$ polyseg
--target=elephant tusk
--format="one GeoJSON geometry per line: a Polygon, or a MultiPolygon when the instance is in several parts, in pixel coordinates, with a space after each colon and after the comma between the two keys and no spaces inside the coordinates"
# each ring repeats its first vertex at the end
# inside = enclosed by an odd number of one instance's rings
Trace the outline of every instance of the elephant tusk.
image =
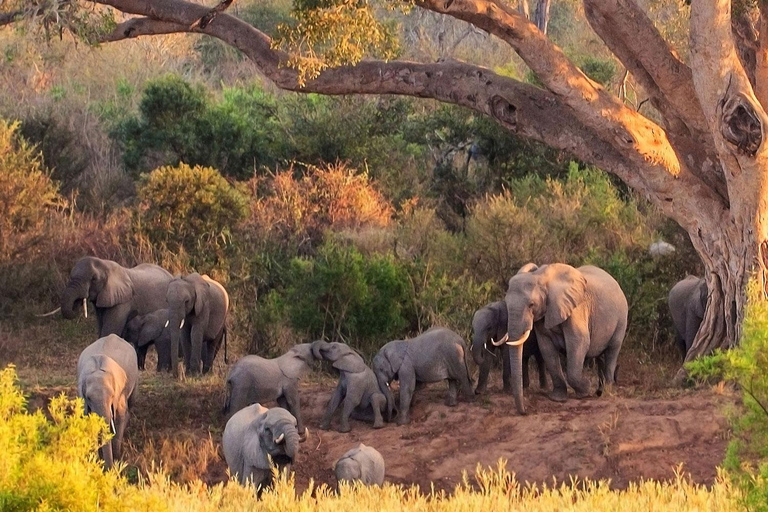
{"type": "Polygon", "coordinates": [[[164,328],[167,328],[169,324],[169,322],[171,321],[167,320],[164,326],[164,328]]]}
{"type": "Polygon", "coordinates": [[[185,321],[185,319],[182,319],[180,323],[179,329],[182,329],[184,325],[185,321]]]}
{"type": "MultiPolygon", "coordinates": [[[[531,331],[529,328],[517,341],[507,341],[506,344],[510,346],[519,346],[523,344],[527,339],[531,331]]],[[[504,339],[508,339],[508,335],[506,335],[504,339]]]]}
{"type": "Polygon", "coordinates": [[[500,340],[496,341],[494,341],[491,337],[491,343],[495,346],[500,346],[504,344],[508,339],[508,334],[507,332],[500,340]]]}
{"type": "Polygon", "coordinates": [[[59,307],[54,310],[45,314],[35,315],[35,317],[41,318],[48,317],[60,312],[61,311],[61,307],[59,307]]]}
{"type": "Polygon", "coordinates": [[[284,440],[285,435],[286,434],[282,433],[275,440],[275,444],[281,444],[284,440]]]}
{"type": "Polygon", "coordinates": [[[87,320],[88,316],[87,304],[87,300],[85,297],[83,300],[83,306],[84,316],[87,320]]]}
{"type": "Polygon", "coordinates": [[[116,435],[116,430],[113,417],[112,419],[111,417],[110,421],[110,425],[111,431],[113,434],[114,435],[116,435]]]}

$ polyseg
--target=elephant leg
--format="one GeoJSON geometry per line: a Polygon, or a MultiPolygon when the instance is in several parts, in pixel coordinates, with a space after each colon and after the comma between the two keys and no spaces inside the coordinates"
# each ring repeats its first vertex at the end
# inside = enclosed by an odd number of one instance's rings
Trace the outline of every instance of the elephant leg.
{"type": "Polygon", "coordinates": [[[446,401],[446,405],[453,407],[457,405],[458,389],[458,384],[456,380],[452,379],[448,379],[448,393],[446,401]]]}
{"type": "Polygon", "coordinates": [[[171,364],[170,341],[166,342],[156,342],[155,346],[157,354],[157,371],[171,371],[171,364]]]}
{"type": "Polygon", "coordinates": [[[606,363],[605,352],[596,358],[598,372],[598,387],[596,392],[596,396],[600,397],[603,393],[606,382],[606,363]]]}
{"type": "Polygon", "coordinates": [[[301,441],[306,439],[306,431],[302,419],[298,389],[298,383],[293,383],[295,384],[284,390],[284,396],[287,402],[288,408],[287,410],[297,419],[297,429],[301,441]]]}
{"type": "Polygon", "coordinates": [[[531,355],[527,355],[522,357],[522,372],[523,388],[528,389],[530,384],[529,367],[528,363],[531,355]]]}
{"type": "Polygon", "coordinates": [[[339,431],[345,433],[351,430],[349,419],[355,409],[361,402],[363,393],[361,389],[356,389],[352,386],[347,386],[346,394],[344,398],[341,418],[339,431]]]}
{"type": "Polygon", "coordinates": [[[539,385],[542,390],[546,390],[548,387],[547,374],[546,365],[544,359],[540,353],[534,355],[536,361],[539,379],[539,385]]]}
{"type": "Polygon", "coordinates": [[[122,449],[122,442],[128,421],[130,411],[126,410],[120,414],[116,414],[115,422],[116,432],[112,440],[113,456],[115,460],[120,460],[122,449]]]}
{"type": "Polygon", "coordinates": [[[190,374],[198,374],[200,370],[204,340],[204,326],[199,323],[197,324],[193,324],[190,337],[191,344],[190,349],[189,365],[186,371],[190,374]]]}
{"type": "Polygon", "coordinates": [[[583,398],[589,396],[589,386],[583,375],[586,355],[590,346],[590,337],[588,328],[588,324],[585,320],[581,322],[572,315],[570,321],[566,322],[563,328],[563,333],[566,345],[567,375],[568,384],[573,388],[578,398],[583,398]]]}
{"type": "Polygon", "coordinates": [[[492,364],[492,360],[489,355],[486,354],[482,364],[479,366],[479,370],[478,383],[475,389],[475,394],[482,394],[486,392],[486,391],[490,369],[492,364]]]}
{"type": "Polygon", "coordinates": [[[124,332],[131,308],[131,303],[126,303],[124,304],[119,304],[113,307],[102,309],[100,332],[99,331],[100,338],[111,334],[115,334],[121,337],[125,337],[124,332]]]}
{"type": "MultiPolygon", "coordinates": [[[[502,371],[503,393],[512,393],[512,382],[511,384],[512,372],[511,363],[509,353],[509,346],[505,344],[502,348],[501,352],[502,356],[502,371]]],[[[527,378],[524,372],[524,380],[527,378]]],[[[527,387],[527,383],[525,386],[527,387]]],[[[525,369],[525,362],[524,367],[525,369]]]]}
{"type": "Polygon", "coordinates": [[[145,362],[147,353],[149,348],[149,344],[140,347],[136,347],[137,359],[138,369],[144,372],[145,368],[145,362]]]}
{"type": "Polygon", "coordinates": [[[384,422],[382,414],[382,411],[386,409],[386,400],[385,396],[381,393],[377,392],[377,393],[372,394],[370,400],[373,411],[374,417],[374,421],[373,428],[376,429],[384,427],[384,422]]]}
{"type": "Polygon", "coordinates": [[[552,378],[553,384],[553,389],[548,396],[552,401],[562,402],[567,399],[567,386],[562,371],[559,352],[555,347],[550,337],[540,334],[537,329],[537,336],[539,344],[539,348],[546,366],[547,371],[552,378]]]}
{"type": "Polygon", "coordinates": [[[615,383],[617,370],[618,358],[624,336],[624,329],[619,333],[615,334],[611,342],[606,349],[603,355],[605,362],[605,379],[605,385],[608,391],[610,391],[615,383]]]}
{"type": "Polygon", "coordinates": [[[416,385],[416,380],[415,371],[412,365],[409,361],[404,361],[398,373],[400,385],[400,414],[396,422],[400,425],[410,423],[410,407],[416,385]]]}
{"type": "Polygon", "coordinates": [[[328,430],[330,427],[331,420],[334,413],[341,403],[343,398],[343,392],[341,382],[334,391],[326,407],[326,410],[323,416],[320,426],[321,430],[328,430]]]}

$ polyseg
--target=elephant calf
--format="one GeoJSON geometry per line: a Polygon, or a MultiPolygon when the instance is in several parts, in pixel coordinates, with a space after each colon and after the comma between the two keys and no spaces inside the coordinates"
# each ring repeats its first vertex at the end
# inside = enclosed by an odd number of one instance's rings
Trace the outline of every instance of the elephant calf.
{"type": "Polygon", "coordinates": [[[253,403],[275,401],[283,408],[291,412],[296,419],[299,431],[304,439],[308,432],[302,421],[298,389],[298,381],[309,372],[314,361],[311,343],[304,343],[295,346],[282,356],[272,359],[266,359],[256,355],[249,355],[242,358],[234,364],[226,379],[227,397],[223,411],[225,415],[234,413],[253,403]]]}
{"type": "Polygon", "coordinates": [[[169,309],[161,309],[145,315],[137,315],[129,321],[126,327],[126,340],[135,346],[137,354],[139,370],[144,370],[146,355],[150,346],[154,345],[157,353],[157,372],[164,371],[170,372],[172,368],[171,353],[171,335],[169,327],[169,309]]]}
{"type": "MultiPolygon", "coordinates": [[[[500,356],[502,361],[502,374],[503,388],[505,392],[512,392],[511,378],[512,374],[509,356],[509,348],[505,343],[500,347],[495,346],[494,342],[501,339],[506,335],[508,319],[507,308],[505,301],[498,301],[486,305],[474,313],[472,325],[472,340],[471,353],[475,362],[479,367],[479,379],[474,393],[480,394],[485,392],[491,367],[495,358],[500,356]]],[[[532,330],[525,344],[522,356],[522,375],[524,388],[529,388],[529,374],[528,363],[530,358],[534,356],[537,366],[540,386],[542,390],[548,387],[545,364],[539,348],[535,333],[532,330]]]]}
{"type": "Polygon", "coordinates": [[[359,482],[367,486],[376,485],[380,486],[383,485],[385,476],[385,464],[382,455],[375,449],[360,442],[356,447],[345,453],[335,464],[335,472],[337,483],[346,482],[352,483],[359,482]]]}
{"type": "Polygon", "coordinates": [[[702,322],[706,308],[708,289],[704,279],[693,276],[688,276],[676,284],[669,292],[668,301],[670,312],[677,332],[676,341],[684,358],[690,348],[702,322]]]}
{"type": "Polygon", "coordinates": [[[375,373],[381,390],[385,395],[387,402],[388,419],[391,420],[394,409],[394,399],[388,384],[395,379],[400,381],[400,409],[397,423],[402,425],[409,422],[409,410],[412,398],[417,382],[424,383],[448,380],[449,384],[447,404],[451,406],[456,405],[458,390],[461,386],[462,394],[467,400],[472,400],[474,396],[466,364],[466,346],[460,335],[446,328],[433,328],[410,340],[398,340],[392,341],[383,346],[374,358],[373,363],[375,373]]]}
{"type": "Polygon", "coordinates": [[[343,407],[340,424],[340,432],[347,432],[351,430],[349,423],[350,416],[360,419],[369,419],[373,417],[374,422],[373,427],[380,428],[384,426],[382,412],[386,406],[386,399],[379,387],[375,374],[365,363],[360,355],[345,344],[336,342],[330,343],[320,340],[312,343],[312,351],[316,359],[322,359],[333,362],[333,367],[340,371],[340,377],[338,385],[327,405],[320,428],[324,430],[329,429],[332,416],[343,400],[343,407]]]}
{"type": "Polygon", "coordinates": [[[240,410],[231,417],[225,427],[222,438],[222,449],[231,474],[236,477],[241,484],[251,482],[257,487],[266,487],[271,483],[272,471],[272,462],[281,471],[285,470],[289,471],[296,458],[299,443],[296,418],[283,408],[268,409],[257,403],[240,410]]]}
{"type": "Polygon", "coordinates": [[[116,335],[112,334],[97,340],[82,351],[77,364],[78,395],[85,400],[85,414],[94,413],[106,420],[113,434],[112,440],[101,447],[100,452],[106,469],[111,468],[115,459],[120,459],[122,441],[129,417],[129,408],[135,396],[138,382],[138,371],[137,358],[134,348],[127,342],[116,335]]]}

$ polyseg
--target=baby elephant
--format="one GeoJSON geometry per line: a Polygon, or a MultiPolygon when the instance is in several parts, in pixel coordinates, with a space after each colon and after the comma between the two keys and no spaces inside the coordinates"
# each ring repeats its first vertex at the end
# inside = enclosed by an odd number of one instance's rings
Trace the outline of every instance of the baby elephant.
{"type": "Polygon", "coordinates": [[[78,395],[85,400],[85,414],[94,413],[104,418],[109,425],[113,436],[112,440],[101,447],[99,451],[104,463],[105,470],[111,468],[115,460],[120,458],[122,441],[129,417],[129,408],[135,396],[138,382],[138,369],[136,353],[133,347],[117,335],[111,334],[96,341],[83,350],[77,363],[78,395]]]}
{"type": "Polygon", "coordinates": [[[350,483],[359,482],[367,486],[376,485],[380,486],[384,484],[385,470],[385,465],[383,457],[377,450],[359,442],[358,446],[345,453],[335,464],[335,471],[337,483],[344,481],[350,483]]]}
{"type": "Polygon", "coordinates": [[[295,419],[287,410],[280,408],[268,409],[257,403],[240,410],[231,417],[225,427],[222,438],[222,449],[231,474],[242,484],[250,481],[257,487],[265,487],[271,484],[272,468],[270,461],[277,466],[280,471],[285,470],[289,471],[296,458],[299,442],[295,419]]]}
{"type": "Polygon", "coordinates": [[[409,410],[412,398],[417,382],[429,383],[448,379],[449,389],[447,404],[451,406],[456,405],[459,386],[466,400],[472,400],[474,396],[466,363],[466,346],[460,335],[446,328],[433,328],[410,340],[398,340],[392,341],[383,346],[373,360],[374,371],[379,383],[379,387],[386,395],[388,418],[390,422],[394,409],[394,398],[389,387],[390,382],[397,379],[400,383],[400,409],[397,423],[402,425],[409,422],[409,410]]]}
{"type": "Polygon", "coordinates": [[[169,309],[161,309],[145,315],[137,315],[130,320],[126,327],[126,340],[135,346],[139,369],[144,371],[146,355],[150,346],[154,345],[157,352],[157,371],[171,371],[171,339],[169,325],[169,309]]]}
{"type": "Polygon", "coordinates": [[[303,425],[300,407],[298,388],[298,381],[309,372],[314,361],[311,343],[297,344],[283,355],[274,359],[267,359],[254,355],[245,356],[234,364],[226,379],[227,397],[223,411],[225,415],[234,413],[255,402],[263,403],[275,400],[279,406],[289,411],[296,418],[298,431],[304,441],[308,431],[303,425]]]}
{"type": "Polygon", "coordinates": [[[333,363],[333,367],[340,371],[340,377],[338,385],[327,405],[320,428],[325,430],[329,429],[332,416],[343,400],[343,407],[340,424],[340,432],[347,432],[351,430],[349,423],[350,415],[356,419],[369,420],[373,417],[373,428],[380,428],[384,426],[382,412],[386,406],[386,399],[379,387],[375,374],[365,363],[362,357],[346,344],[335,342],[329,343],[319,339],[312,344],[312,351],[316,359],[324,359],[333,363]]]}

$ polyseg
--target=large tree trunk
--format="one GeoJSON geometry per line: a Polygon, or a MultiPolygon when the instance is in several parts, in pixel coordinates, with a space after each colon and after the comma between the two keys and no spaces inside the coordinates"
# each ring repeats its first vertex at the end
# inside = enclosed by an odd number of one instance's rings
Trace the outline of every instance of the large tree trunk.
{"type": "Polygon", "coordinates": [[[537,27],[541,32],[545,34],[547,33],[550,14],[549,15],[550,7],[550,0],[539,0],[535,12],[534,17],[534,21],[537,27]]]}

